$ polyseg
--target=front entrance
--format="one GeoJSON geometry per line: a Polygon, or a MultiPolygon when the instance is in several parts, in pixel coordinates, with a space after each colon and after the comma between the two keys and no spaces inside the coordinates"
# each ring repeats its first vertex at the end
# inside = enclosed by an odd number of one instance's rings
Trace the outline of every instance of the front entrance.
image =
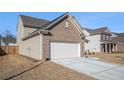
{"type": "Polygon", "coordinates": [[[117,51],[117,44],[115,43],[105,43],[101,44],[101,52],[107,53],[111,53],[117,51]]]}

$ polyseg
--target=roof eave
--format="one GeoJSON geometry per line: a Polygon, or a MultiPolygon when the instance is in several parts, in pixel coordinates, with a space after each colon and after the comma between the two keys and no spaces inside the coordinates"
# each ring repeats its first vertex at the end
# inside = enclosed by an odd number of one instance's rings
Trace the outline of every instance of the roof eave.
{"type": "Polygon", "coordinates": [[[36,35],[41,35],[39,34],[45,35],[49,35],[50,32],[47,30],[40,30],[42,29],[38,30],[34,32],[33,32],[26,36],[22,38],[23,41],[28,39],[36,35]]]}

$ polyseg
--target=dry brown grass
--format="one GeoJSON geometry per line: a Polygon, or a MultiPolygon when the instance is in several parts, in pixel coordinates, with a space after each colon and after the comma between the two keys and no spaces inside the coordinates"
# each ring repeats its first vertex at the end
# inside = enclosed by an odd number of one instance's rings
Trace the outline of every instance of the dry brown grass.
{"type": "Polygon", "coordinates": [[[95,79],[91,77],[84,74],[79,73],[70,69],[66,68],[62,66],[49,61],[44,63],[42,62],[34,62],[31,60],[21,56],[15,55],[8,55],[10,56],[6,56],[0,57],[0,79],[6,79],[10,78],[8,79],[21,80],[86,80],[89,79],[87,80],[95,79]],[[24,73],[21,73],[22,72],[24,73]]]}
{"type": "Polygon", "coordinates": [[[31,60],[21,56],[17,55],[8,55],[4,56],[0,56],[0,79],[6,79],[12,76],[22,72],[39,64],[38,62],[36,63],[32,62],[35,60],[31,60]]]}
{"type": "Polygon", "coordinates": [[[14,68],[18,68],[18,66],[22,66],[26,64],[27,63],[28,63],[25,59],[16,55],[10,56],[12,55],[9,55],[5,56],[0,56],[0,72],[2,73],[6,71],[10,71],[9,70],[14,68]],[[21,60],[20,61],[20,59],[21,59],[21,60]]]}
{"type": "Polygon", "coordinates": [[[91,80],[95,79],[91,77],[84,74],[79,73],[75,71],[69,69],[59,65],[52,62],[45,62],[45,63],[41,65],[36,68],[22,74],[16,77],[15,77],[11,79],[18,80],[16,79],[27,80],[91,80]]]}
{"type": "Polygon", "coordinates": [[[124,53],[120,53],[122,54],[101,54],[89,55],[91,56],[100,58],[100,60],[104,60],[103,61],[112,63],[124,65],[124,53]]]}

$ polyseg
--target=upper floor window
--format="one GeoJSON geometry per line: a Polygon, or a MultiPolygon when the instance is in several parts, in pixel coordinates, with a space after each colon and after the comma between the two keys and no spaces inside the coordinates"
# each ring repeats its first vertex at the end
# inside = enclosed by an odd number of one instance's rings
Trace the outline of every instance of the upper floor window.
{"type": "Polygon", "coordinates": [[[109,36],[109,40],[111,40],[111,36],[109,36]]]}
{"type": "Polygon", "coordinates": [[[101,40],[111,40],[111,36],[110,35],[102,34],[101,36],[101,40]]]}
{"type": "Polygon", "coordinates": [[[105,40],[108,40],[109,38],[109,36],[107,35],[105,35],[105,40]]]}

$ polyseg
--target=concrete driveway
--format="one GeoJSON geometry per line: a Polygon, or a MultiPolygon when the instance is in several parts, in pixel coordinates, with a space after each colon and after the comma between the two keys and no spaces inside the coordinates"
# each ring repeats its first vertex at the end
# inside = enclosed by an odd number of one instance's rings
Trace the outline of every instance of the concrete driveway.
{"type": "Polygon", "coordinates": [[[73,58],[59,59],[55,59],[52,61],[58,64],[62,65],[68,68],[72,69],[81,73],[83,73],[93,77],[97,79],[108,80],[120,80],[124,79],[124,66],[122,65],[115,64],[103,62],[104,61],[99,61],[95,58],[87,58],[82,57],[78,58],[73,58]]]}

